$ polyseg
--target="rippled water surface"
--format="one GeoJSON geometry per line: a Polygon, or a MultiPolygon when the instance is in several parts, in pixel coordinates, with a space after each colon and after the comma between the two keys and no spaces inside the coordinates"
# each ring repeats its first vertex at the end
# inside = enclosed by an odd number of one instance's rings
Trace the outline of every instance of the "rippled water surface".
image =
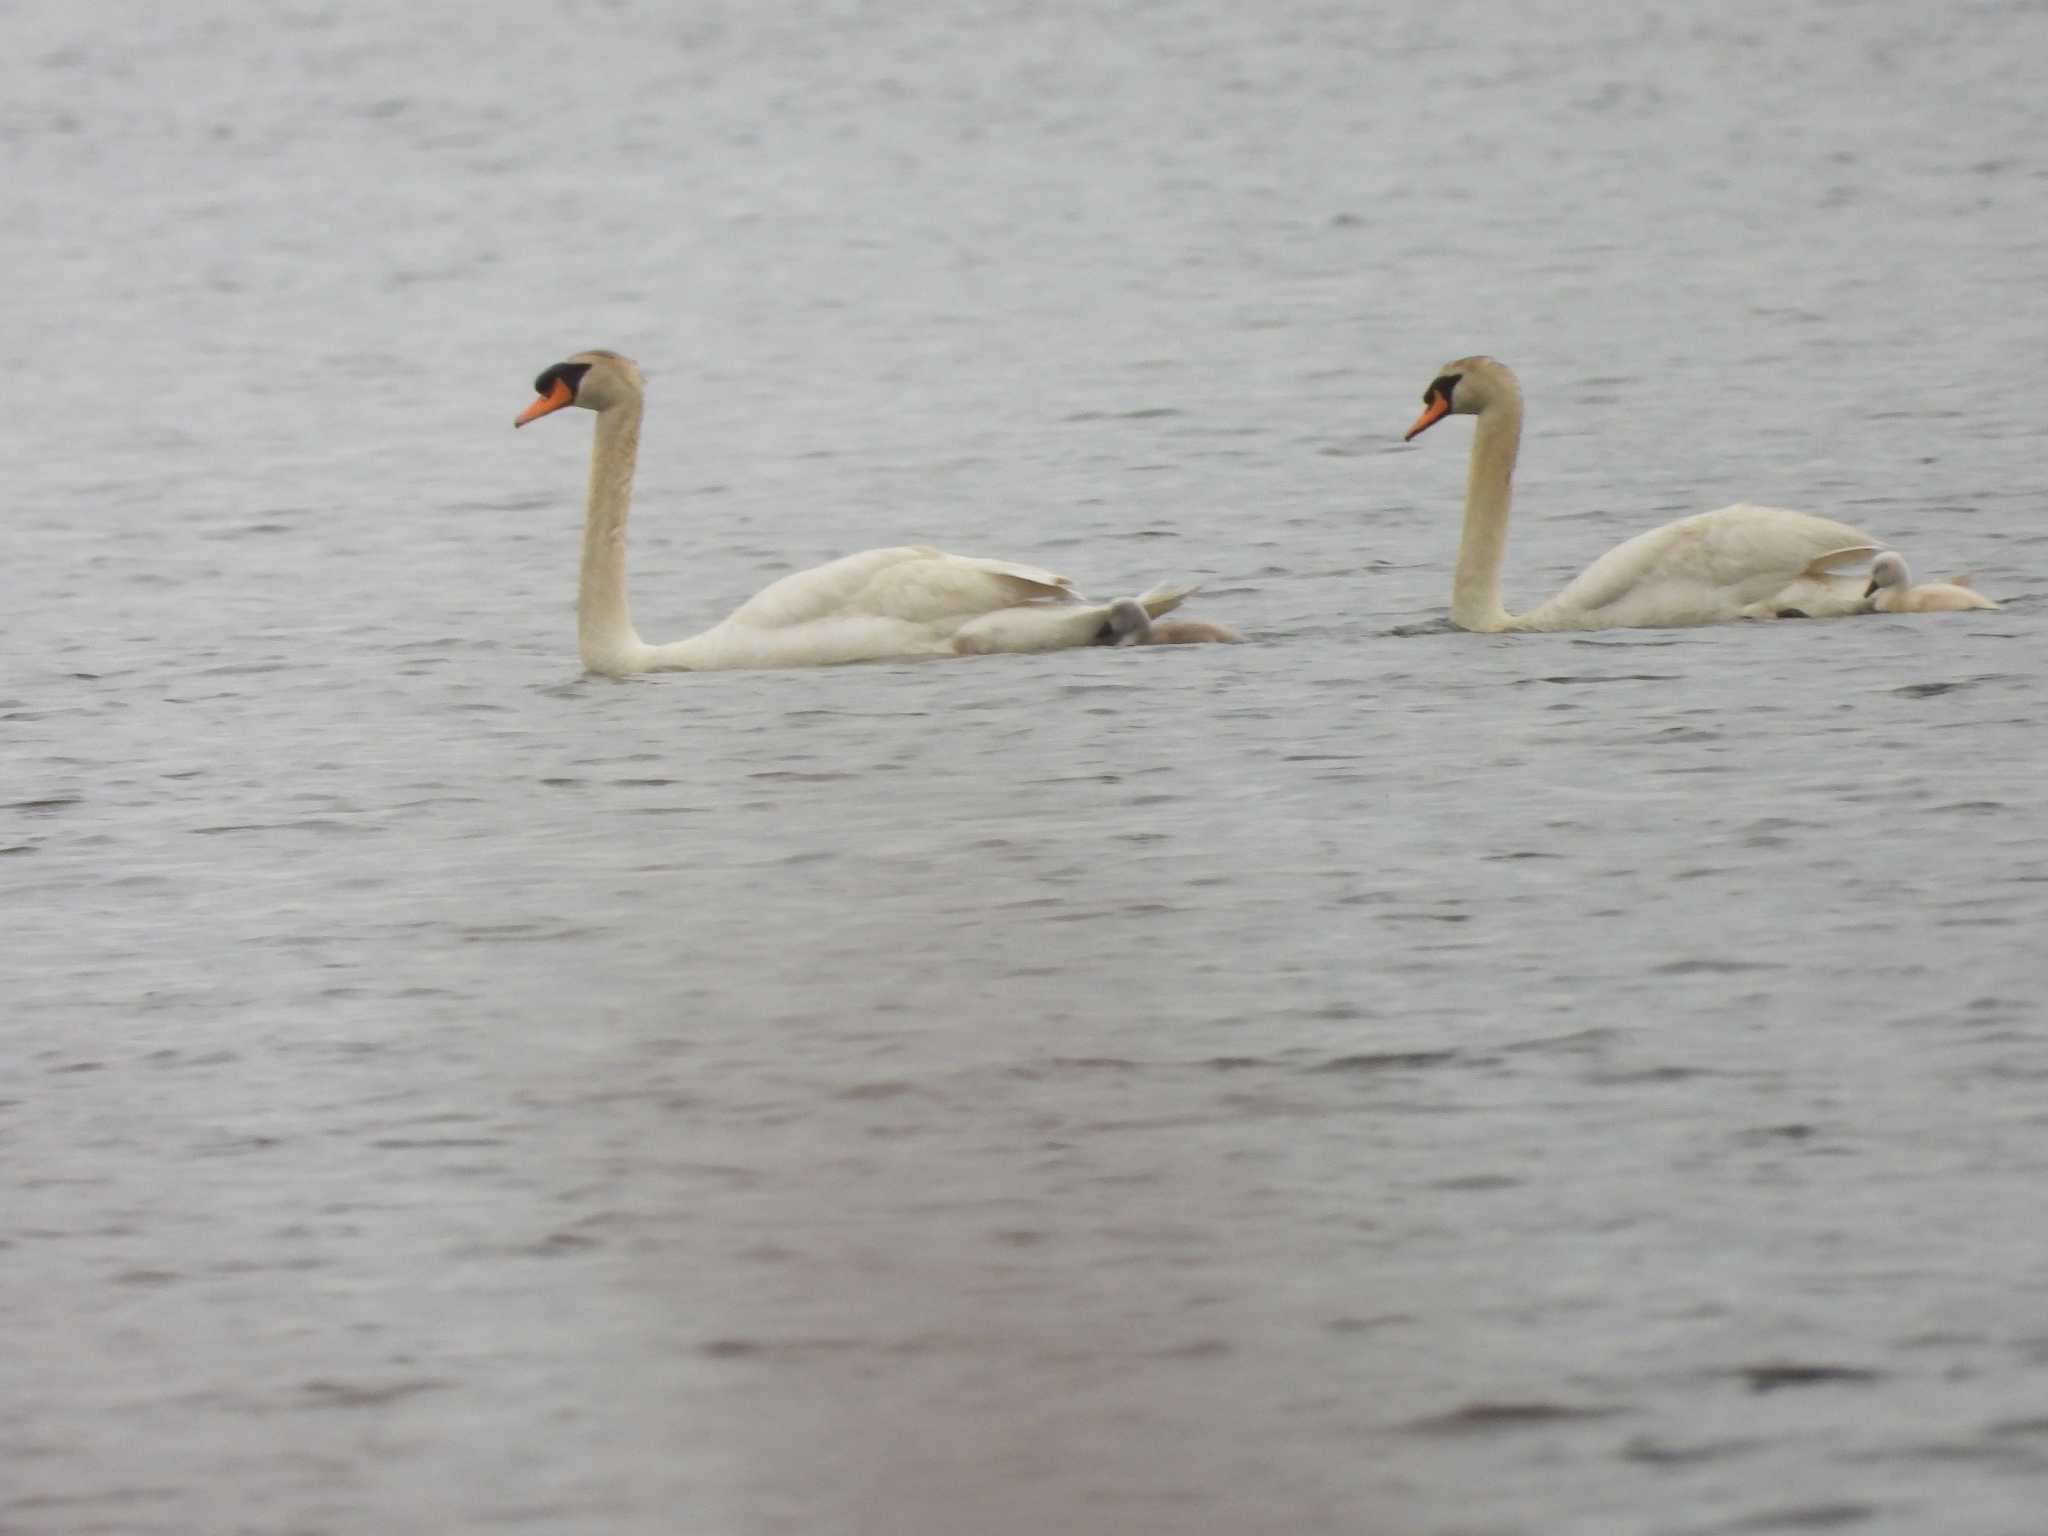
{"type": "Polygon", "coordinates": [[[25,1532],[1431,1533],[2038,1532],[2048,1495],[2048,1110],[2044,428],[2048,10],[2037,4],[947,4],[75,6],[32,0],[4,12],[8,407],[0,685],[0,1328],[0,1531],[25,1532]],[[780,572],[852,549],[916,539],[1050,565],[1104,595],[1180,575],[1254,644],[607,682],[578,675],[571,609],[588,417],[508,429],[539,368],[592,344],[634,353],[653,379],[634,543],[636,615],[650,640],[689,633],[780,572]],[[1746,497],[1843,516],[1907,552],[1924,578],[1973,569],[2003,612],[1570,636],[1473,637],[1443,628],[1469,426],[1398,442],[1441,362],[1480,349],[1516,365],[1531,403],[1507,593],[1528,607],[1611,543],[1660,519],[1746,497]]]}

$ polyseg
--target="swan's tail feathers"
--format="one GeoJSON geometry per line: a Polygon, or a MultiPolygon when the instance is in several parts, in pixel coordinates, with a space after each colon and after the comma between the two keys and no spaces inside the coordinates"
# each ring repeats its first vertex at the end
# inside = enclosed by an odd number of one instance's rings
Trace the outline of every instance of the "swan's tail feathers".
{"type": "Polygon", "coordinates": [[[1864,564],[1883,551],[1882,547],[1873,545],[1849,545],[1827,551],[1810,560],[1800,574],[1802,578],[1822,578],[1835,568],[1852,564],[1864,564]]]}
{"type": "Polygon", "coordinates": [[[1120,647],[1152,643],[1153,631],[1151,619],[1142,603],[1134,598],[1119,598],[1110,603],[1106,614],[1100,643],[1120,647]]]}
{"type": "Polygon", "coordinates": [[[1157,584],[1136,599],[1150,618],[1158,618],[1180,606],[1185,600],[1199,590],[1199,583],[1168,583],[1157,584]]]}

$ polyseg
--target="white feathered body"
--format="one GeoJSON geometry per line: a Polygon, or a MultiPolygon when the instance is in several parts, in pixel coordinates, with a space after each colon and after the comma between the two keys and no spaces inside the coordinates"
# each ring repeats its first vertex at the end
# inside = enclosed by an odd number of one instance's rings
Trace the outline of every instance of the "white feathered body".
{"type": "MultiPolygon", "coordinates": [[[[1053,650],[1092,644],[1104,628],[1110,605],[1086,602],[1065,576],[1020,563],[952,554],[923,545],[867,550],[779,578],[709,630],[683,641],[648,647],[643,664],[618,670],[716,670],[834,665],[861,661],[1053,650]]],[[[1166,613],[1183,601],[1192,587],[1158,587],[1139,598],[1150,614],[1166,613]]]]}
{"type": "Polygon", "coordinates": [[[1193,585],[1160,585],[1136,598],[1094,604],[1079,596],[1067,578],[1024,563],[949,554],[924,545],[871,549],[779,578],[710,628],[686,639],[654,646],[643,641],[633,623],[627,588],[627,530],[644,403],[644,380],[636,364],[616,353],[593,349],[546,370],[536,381],[537,400],[514,421],[518,426],[574,404],[596,412],[577,604],[579,652],[590,671],[618,676],[647,672],[806,667],[865,661],[1049,650],[1116,642],[1131,630],[1134,604],[1152,618],[1171,611],[1196,589],[1193,585]]]}
{"type": "Polygon", "coordinates": [[[1516,629],[1553,630],[1691,626],[1748,618],[1774,618],[1789,612],[1813,618],[1842,616],[1866,610],[1861,578],[1829,575],[1829,566],[1866,560],[1882,547],[1848,524],[1797,511],[1744,503],[1675,520],[1628,539],[1599,558],[1552,599],[1513,622],[1516,629]]]}

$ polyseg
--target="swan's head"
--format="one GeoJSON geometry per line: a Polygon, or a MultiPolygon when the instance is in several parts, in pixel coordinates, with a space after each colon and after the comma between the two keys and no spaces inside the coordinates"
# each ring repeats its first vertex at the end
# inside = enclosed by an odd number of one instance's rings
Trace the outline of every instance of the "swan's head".
{"type": "Polygon", "coordinates": [[[1881,588],[1894,586],[1904,588],[1910,586],[1909,570],[1902,556],[1895,552],[1888,551],[1877,556],[1870,568],[1868,585],[1864,594],[1866,598],[1874,596],[1881,588]]]}
{"type": "Polygon", "coordinates": [[[628,398],[636,398],[644,391],[644,380],[636,363],[620,354],[602,349],[581,352],[544,370],[535,380],[536,399],[515,419],[515,428],[571,405],[602,411],[628,398]]]}
{"type": "Polygon", "coordinates": [[[1423,393],[1423,410],[1403,438],[1410,441],[1448,414],[1478,414],[1496,402],[1519,398],[1519,387],[1511,369],[1491,357],[1474,356],[1447,363],[1423,393]]]}
{"type": "Polygon", "coordinates": [[[1098,636],[1097,643],[1121,647],[1149,644],[1152,627],[1149,615],[1141,603],[1135,599],[1126,597],[1111,602],[1103,627],[1098,636]]]}

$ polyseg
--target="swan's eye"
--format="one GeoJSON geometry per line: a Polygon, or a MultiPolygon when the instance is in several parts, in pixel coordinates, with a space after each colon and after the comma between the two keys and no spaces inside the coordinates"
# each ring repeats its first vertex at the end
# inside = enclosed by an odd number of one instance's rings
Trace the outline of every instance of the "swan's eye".
{"type": "Polygon", "coordinates": [[[575,398],[583,378],[592,365],[588,363],[559,363],[542,372],[536,379],[534,385],[536,394],[544,397],[549,395],[558,383],[566,388],[571,398],[575,398]]]}
{"type": "Polygon", "coordinates": [[[1455,387],[1463,376],[1456,374],[1439,375],[1426,390],[1423,397],[1424,402],[1428,403],[1433,396],[1441,395],[1447,406],[1453,402],[1455,387]]]}

